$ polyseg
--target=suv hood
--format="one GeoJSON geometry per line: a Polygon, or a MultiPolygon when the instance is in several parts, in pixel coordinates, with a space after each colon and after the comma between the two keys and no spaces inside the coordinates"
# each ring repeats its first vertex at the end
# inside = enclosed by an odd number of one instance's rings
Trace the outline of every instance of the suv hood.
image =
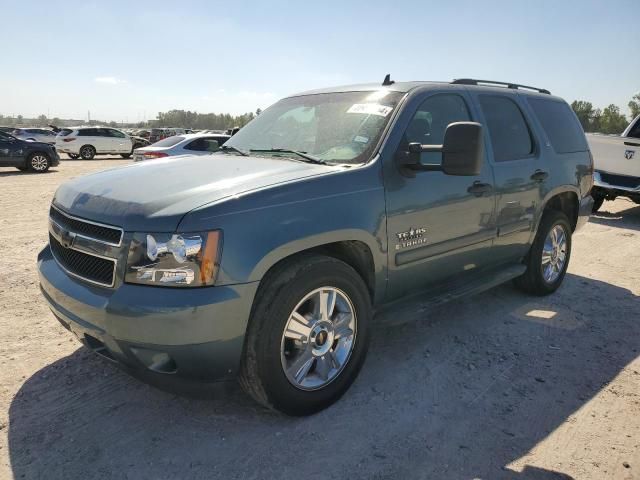
{"type": "Polygon", "coordinates": [[[340,170],[342,167],[310,164],[284,158],[243,157],[230,154],[213,154],[201,156],[183,156],[138,163],[77,178],[60,186],[54,197],[53,203],[70,214],[98,222],[120,227],[127,231],[174,231],[184,215],[193,209],[209,203],[220,201],[273,185],[340,170]]]}

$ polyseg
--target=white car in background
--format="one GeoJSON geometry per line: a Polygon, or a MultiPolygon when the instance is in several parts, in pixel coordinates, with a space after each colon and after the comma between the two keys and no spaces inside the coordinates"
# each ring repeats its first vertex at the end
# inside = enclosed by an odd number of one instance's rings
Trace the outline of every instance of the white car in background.
{"type": "Polygon", "coordinates": [[[146,147],[138,148],[134,150],[134,161],[141,161],[150,159],[181,155],[200,155],[209,154],[217,151],[230,137],[229,135],[219,134],[187,134],[174,136],[166,138],[146,147]]]}
{"type": "Polygon", "coordinates": [[[24,140],[41,142],[51,144],[55,144],[56,140],[56,133],[50,129],[38,128],[17,128],[11,134],[15,137],[24,140]]]}
{"type": "Polygon", "coordinates": [[[132,155],[134,147],[134,142],[130,136],[119,130],[107,127],[76,127],[74,128],[64,128],[57,135],[55,144],[56,150],[60,153],[66,153],[72,158],[76,158],[81,157],[86,160],[94,159],[95,155],[108,154],[118,154],[124,158],[128,158],[132,155]]]}

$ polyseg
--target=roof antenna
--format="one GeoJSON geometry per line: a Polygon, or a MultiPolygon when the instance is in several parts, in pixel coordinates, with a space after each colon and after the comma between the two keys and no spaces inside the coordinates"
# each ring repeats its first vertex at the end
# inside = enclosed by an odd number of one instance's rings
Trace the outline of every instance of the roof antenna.
{"type": "Polygon", "coordinates": [[[383,86],[389,86],[395,83],[395,81],[391,80],[390,75],[391,74],[387,74],[384,79],[382,85],[383,86]]]}

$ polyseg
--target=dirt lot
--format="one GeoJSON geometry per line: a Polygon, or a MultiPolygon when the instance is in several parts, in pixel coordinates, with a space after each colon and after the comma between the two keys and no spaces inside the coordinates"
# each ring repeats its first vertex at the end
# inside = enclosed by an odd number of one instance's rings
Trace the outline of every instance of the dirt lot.
{"type": "Polygon", "coordinates": [[[260,409],[232,384],[207,398],[196,399],[167,393],[141,383],[86,351],[55,321],[38,291],[35,256],[45,244],[48,206],[56,186],[69,177],[129,163],[115,160],[67,161],[44,176],[0,168],[0,243],[3,254],[0,276],[0,478],[55,479],[89,478],[172,479],[334,478],[561,479],[640,479],[640,208],[627,201],[606,202],[602,212],[574,238],[573,255],[565,283],[556,294],[546,298],[528,297],[505,285],[478,296],[428,311],[416,303],[382,315],[380,320],[408,319],[399,326],[376,326],[366,366],[351,390],[333,407],[310,418],[293,419],[260,409]]]}

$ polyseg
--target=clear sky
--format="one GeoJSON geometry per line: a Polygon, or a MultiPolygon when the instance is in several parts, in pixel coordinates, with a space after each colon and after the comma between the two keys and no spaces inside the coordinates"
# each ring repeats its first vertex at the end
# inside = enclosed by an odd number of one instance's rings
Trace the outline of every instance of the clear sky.
{"type": "Polygon", "coordinates": [[[625,114],[631,96],[640,91],[640,0],[580,1],[466,1],[387,0],[297,1],[122,1],[114,0],[61,2],[0,0],[0,39],[3,47],[0,71],[0,113],[84,119],[90,109],[92,118],[132,122],[155,117],[156,113],[174,108],[208,112],[239,114],[268,106],[282,96],[303,90],[341,84],[381,81],[387,72],[396,80],[450,80],[461,76],[517,82],[546,88],[570,101],[584,98],[600,108],[615,102],[625,114]]]}

